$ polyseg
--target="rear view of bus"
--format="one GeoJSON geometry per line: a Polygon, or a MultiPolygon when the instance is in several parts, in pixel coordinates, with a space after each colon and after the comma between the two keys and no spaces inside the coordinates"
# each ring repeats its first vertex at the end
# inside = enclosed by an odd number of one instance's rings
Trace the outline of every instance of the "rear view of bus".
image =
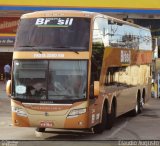
{"type": "Polygon", "coordinates": [[[11,94],[12,118],[14,126],[35,127],[39,127],[39,131],[44,131],[45,128],[76,128],[80,129],[84,128],[88,128],[87,108],[88,104],[87,100],[88,92],[88,75],[90,31],[91,19],[88,14],[78,12],[76,13],[56,11],[49,11],[45,12],[39,12],[26,14],[21,17],[20,23],[18,28],[13,58],[13,64],[12,83],[11,94]]]}

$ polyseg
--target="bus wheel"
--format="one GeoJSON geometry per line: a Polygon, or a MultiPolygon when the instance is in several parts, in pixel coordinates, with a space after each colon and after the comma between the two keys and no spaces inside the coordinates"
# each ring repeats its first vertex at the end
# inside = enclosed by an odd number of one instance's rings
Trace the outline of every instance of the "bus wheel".
{"type": "Polygon", "coordinates": [[[39,132],[45,132],[45,128],[36,128],[36,131],[39,132]]]}
{"type": "Polygon", "coordinates": [[[111,114],[108,114],[107,116],[106,125],[106,129],[111,129],[113,127],[115,120],[115,115],[116,117],[115,113],[116,113],[114,105],[112,104],[111,110],[111,114]]]}
{"type": "Polygon", "coordinates": [[[140,99],[138,97],[137,102],[135,108],[131,111],[131,115],[134,116],[135,116],[139,113],[140,107],[140,99]]]}
{"type": "Polygon", "coordinates": [[[93,127],[93,132],[96,134],[102,133],[106,128],[107,116],[106,108],[104,107],[103,106],[102,119],[101,123],[93,127]]]}
{"type": "Polygon", "coordinates": [[[141,113],[143,111],[144,99],[142,97],[139,102],[138,111],[138,113],[141,113]]]}

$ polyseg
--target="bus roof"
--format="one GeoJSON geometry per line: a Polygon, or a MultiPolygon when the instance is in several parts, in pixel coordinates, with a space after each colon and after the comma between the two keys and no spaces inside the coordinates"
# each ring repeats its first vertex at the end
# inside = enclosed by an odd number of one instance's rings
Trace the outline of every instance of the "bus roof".
{"type": "Polygon", "coordinates": [[[23,14],[21,17],[21,19],[26,18],[30,18],[45,17],[58,17],[56,16],[61,17],[65,17],[67,16],[70,17],[68,16],[73,17],[88,17],[92,18],[93,16],[97,14],[98,13],[89,12],[85,11],[81,11],[67,10],[48,10],[46,11],[39,11],[23,14]]]}
{"type": "Polygon", "coordinates": [[[107,18],[111,20],[113,20],[120,23],[126,24],[139,28],[144,29],[149,31],[149,29],[135,24],[133,23],[127,22],[129,21],[124,21],[120,19],[113,17],[103,14],[99,13],[86,11],[70,10],[48,10],[44,11],[37,11],[29,13],[23,14],[21,17],[21,19],[30,18],[45,17],[67,17],[65,16],[70,17],[82,17],[91,18],[100,17],[107,18]]]}

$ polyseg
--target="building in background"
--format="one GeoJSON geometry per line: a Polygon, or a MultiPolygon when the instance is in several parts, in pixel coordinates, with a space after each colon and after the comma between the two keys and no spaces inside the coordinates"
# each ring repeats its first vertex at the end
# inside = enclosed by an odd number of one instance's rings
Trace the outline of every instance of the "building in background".
{"type": "Polygon", "coordinates": [[[4,73],[3,69],[5,64],[9,63],[11,66],[12,61],[13,47],[15,40],[15,36],[18,23],[19,19],[19,17],[1,17],[0,20],[0,80],[3,80],[4,78],[4,73]]]}

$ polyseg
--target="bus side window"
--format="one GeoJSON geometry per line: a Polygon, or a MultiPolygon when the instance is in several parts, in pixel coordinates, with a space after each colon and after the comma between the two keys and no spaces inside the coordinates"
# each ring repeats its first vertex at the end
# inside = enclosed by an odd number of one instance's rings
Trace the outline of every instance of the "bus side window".
{"type": "Polygon", "coordinates": [[[115,73],[117,69],[116,67],[112,67],[108,68],[106,75],[105,85],[108,86],[113,85],[115,82],[115,73]]]}
{"type": "Polygon", "coordinates": [[[122,86],[127,85],[129,85],[129,81],[128,70],[126,67],[111,67],[109,68],[108,69],[106,74],[105,85],[107,86],[116,85],[114,84],[119,85],[124,85],[122,86]]]}
{"type": "Polygon", "coordinates": [[[123,48],[134,49],[139,49],[139,44],[140,46],[142,42],[142,46],[144,46],[143,39],[140,43],[140,38],[138,37],[140,33],[138,28],[136,28],[127,24],[120,22],[119,22],[116,20],[110,20],[108,21],[109,41],[109,45],[113,47],[123,48]]]}

